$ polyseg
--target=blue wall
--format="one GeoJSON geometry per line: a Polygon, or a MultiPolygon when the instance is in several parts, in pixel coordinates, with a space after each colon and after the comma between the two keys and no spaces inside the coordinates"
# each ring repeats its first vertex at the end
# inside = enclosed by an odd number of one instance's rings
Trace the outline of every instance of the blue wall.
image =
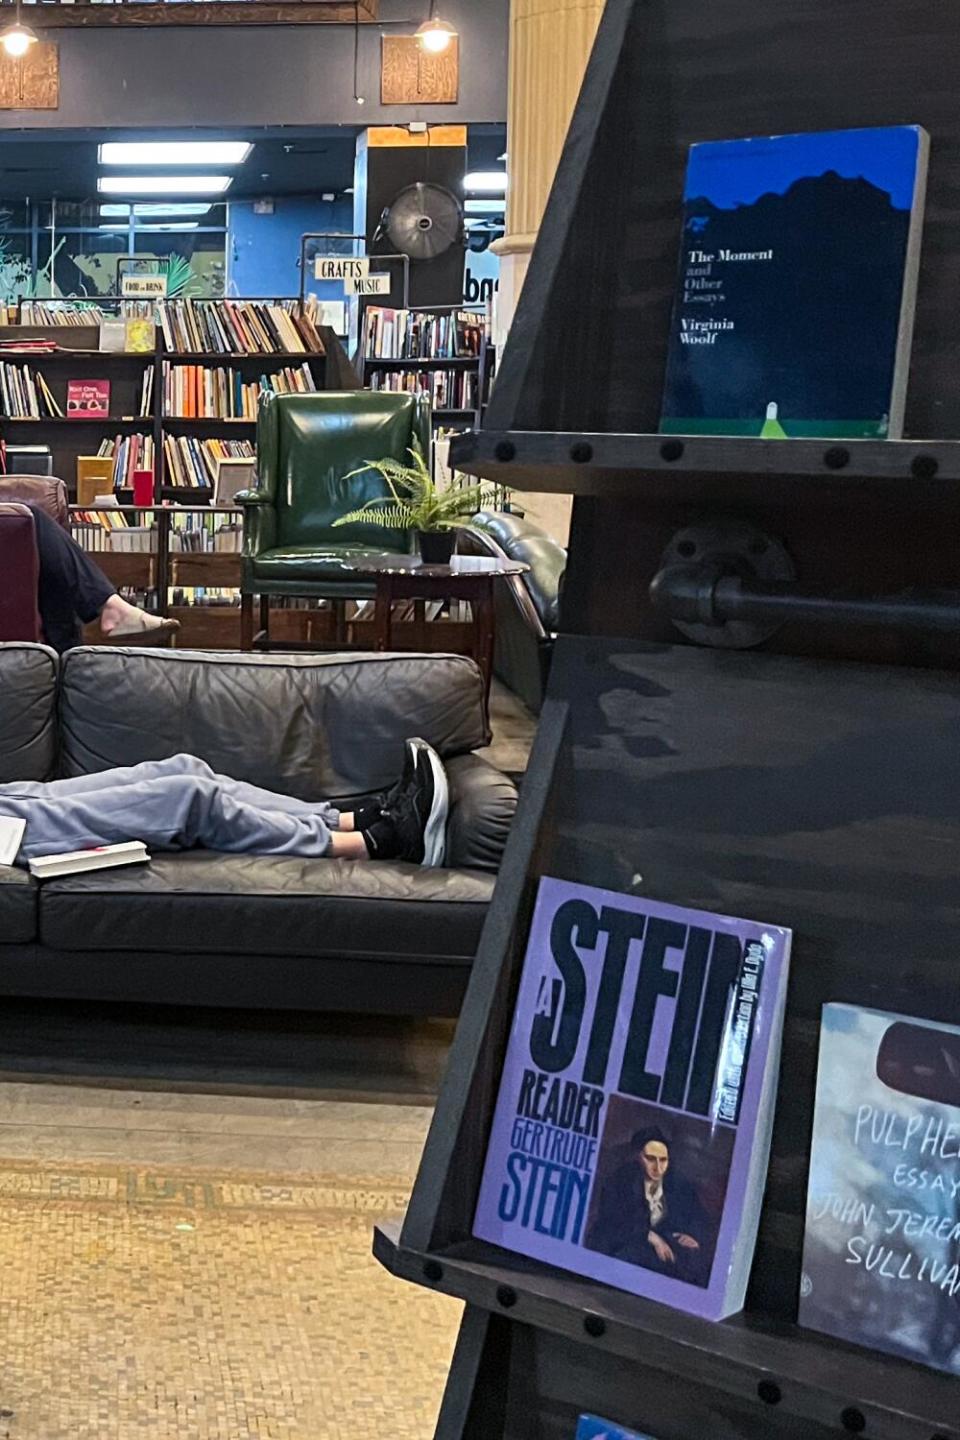
{"type": "MultiPolygon", "coordinates": [[[[228,237],[230,294],[243,296],[291,296],[299,293],[300,275],[298,265],[301,235],[315,231],[351,232],[353,219],[351,196],[346,196],[330,203],[310,197],[279,197],[274,202],[274,213],[270,215],[254,214],[252,202],[231,202],[228,237]]],[[[340,299],[343,287],[335,283],[316,285],[309,276],[308,290],[325,298],[340,299]]]]}

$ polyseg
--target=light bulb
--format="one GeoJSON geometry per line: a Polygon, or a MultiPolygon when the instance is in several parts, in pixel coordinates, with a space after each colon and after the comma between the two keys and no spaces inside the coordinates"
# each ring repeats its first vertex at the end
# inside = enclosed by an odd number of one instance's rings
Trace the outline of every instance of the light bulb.
{"type": "Polygon", "coordinates": [[[20,58],[26,54],[32,44],[36,43],[38,37],[29,28],[18,22],[1,33],[0,40],[7,55],[13,58],[20,58]]]}
{"type": "Polygon", "coordinates": [[[447,49],[452,39],[456,37],[457,32],[450,23],[438,18],[431,18],[418,27],[416,35],[422,48],[427,52],[436,54],[441,53],[447,49]]]}

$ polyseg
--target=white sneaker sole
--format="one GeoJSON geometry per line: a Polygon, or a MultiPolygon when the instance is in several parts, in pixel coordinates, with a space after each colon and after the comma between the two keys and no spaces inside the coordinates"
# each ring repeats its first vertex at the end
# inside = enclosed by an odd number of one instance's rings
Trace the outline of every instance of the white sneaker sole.
{"type": "Polygon", "coordinates": [[[445,768],[435,750],[426,741],[415,739],[410,743],[426,756],[431,768],[434,788],[433,799],[424,830],[424,856],[421,867],[442,867],[445,857],[446,829],[449,807],[449,787],[445,768]]]}

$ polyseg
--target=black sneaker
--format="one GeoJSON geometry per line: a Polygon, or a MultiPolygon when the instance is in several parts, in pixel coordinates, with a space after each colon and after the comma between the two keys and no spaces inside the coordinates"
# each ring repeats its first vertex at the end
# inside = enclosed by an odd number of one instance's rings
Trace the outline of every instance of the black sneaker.
{"type": "Polygon", "coordinates": [[[414,780],[418,750],[418,746],[426,743],[418,740],[408,739],[405,743],[404,763],[400,777],[388,791],[375,795],[365,803],[354,810],[354,829],[361,831],[369,830],[395,802],[401,793],[405,792],[414,780]]]}
{"type": "Polygon", "coordinates": [[[382,818],[363,832],[371,858],[398,859],[426,866],[441,866],[444,860],[446,825],[449,803],[449,790],[445,770],[437,753],[423,740],[407,742],[414,747],[415,754],[413,774],[406,788],[398,792],[391,805],[384,810],[382,818]]]}

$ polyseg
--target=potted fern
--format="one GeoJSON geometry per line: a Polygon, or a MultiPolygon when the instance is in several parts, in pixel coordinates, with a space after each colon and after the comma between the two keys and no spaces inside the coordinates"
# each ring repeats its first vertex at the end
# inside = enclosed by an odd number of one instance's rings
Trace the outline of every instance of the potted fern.
{"type": "Polygon", "coordinates": [[[334,520],[334,526],[363,523],[416,532],[420,556],[425,563],[448,565],[455,550],[458,530],[479,529],[473,523],[473,516],[494,499],[498,487],[482,482],[460,488],[439,489],[434,481],[418,444],[408,450],[412,463],[406,464],[391,457],[373,461],[347,475],[347,480],[369,468],[380,474],[385,481],[389,494],[368,500],[359,508],[334,520]]]}

